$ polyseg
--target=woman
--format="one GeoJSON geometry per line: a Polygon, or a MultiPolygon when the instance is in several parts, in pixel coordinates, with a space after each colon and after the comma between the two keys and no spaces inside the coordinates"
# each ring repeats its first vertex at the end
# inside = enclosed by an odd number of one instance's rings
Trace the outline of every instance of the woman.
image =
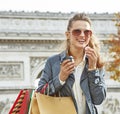
{"type": "Polygon", "coordinates": [[[69,21],[66,34],[66,39],[67,37],[66,43],[66,47],[65,51],[64,51],[59,54],[49,57],[43,70],[38,86],[37,91],[42,93],[43,91],[47,92],[48,86],[49,84],[49,93],[50,95],[54,95],[55,93],[59,92],[61,96],[70,96],[72,97],[78,114],[97,114],[97,110],[95,106],[96,105],[98,105],[102,103],[106,96],[106,90],[104,81],[103,76],[104,78],[104,71],[103,67],[104,65],[100,57],[99,48],[98,44],[95,42],[95,38],[91,29],[91,22],[89,18],[83,13],[81,13],[73,16],[69,21]],[[70,57],[69,56],[73,57],[74,61],[69,60],[71,59],[66,59],[70,57]]]}

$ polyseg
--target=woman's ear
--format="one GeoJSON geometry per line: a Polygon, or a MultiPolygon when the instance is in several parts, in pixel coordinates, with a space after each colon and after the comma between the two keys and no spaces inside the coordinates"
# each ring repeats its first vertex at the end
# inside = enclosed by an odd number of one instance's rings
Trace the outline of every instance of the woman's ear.
{"type": "Polygon", "coordinates": [[[67,30],[67,32],[65,32],[66,38],[69,39],[70,39],[70,34],[67,30]]]}

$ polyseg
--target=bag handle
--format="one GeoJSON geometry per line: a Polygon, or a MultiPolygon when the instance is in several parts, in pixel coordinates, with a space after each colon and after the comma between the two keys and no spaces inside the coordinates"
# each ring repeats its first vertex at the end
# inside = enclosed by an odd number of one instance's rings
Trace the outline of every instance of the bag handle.
{"type": "MultiPolygon", "coordinates": [[[[47,89],[47,94],[49,97],[49,93],[50,87],[48,83],[47,82],[47,87],[44,89],[48,88],[47,89]]],[[[60,96],[60,92],[59,90],[58,95],[59,98],[60,96]]],[[[45,89],[43,95],[44,94],[45,96],[45,89]]],[[[57,96],[56,94],[53,96],[57,96]]]]}
{"type": "Polygon", "coordinates": [[[40,91],[41,94],[45,94],[45,91],[48,86],[48,83],[46,83],[40,91]]]}

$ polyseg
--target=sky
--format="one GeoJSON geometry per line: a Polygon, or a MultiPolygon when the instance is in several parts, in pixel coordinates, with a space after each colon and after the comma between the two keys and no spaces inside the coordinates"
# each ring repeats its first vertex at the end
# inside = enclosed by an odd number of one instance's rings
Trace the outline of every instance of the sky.
{"type": "Polygon", "coordinates": [[[30,12],[34,11],[45,12],[49,11],[50,12],[61,12],[65,13],[76,12],[95,13],[93,12],[100,13],[107,13],[105,12],[111,13],[120,12],[120,0],[0,0],[0,11],[10,11],[8,10],[17,11],[21,11],[30,12]]]}

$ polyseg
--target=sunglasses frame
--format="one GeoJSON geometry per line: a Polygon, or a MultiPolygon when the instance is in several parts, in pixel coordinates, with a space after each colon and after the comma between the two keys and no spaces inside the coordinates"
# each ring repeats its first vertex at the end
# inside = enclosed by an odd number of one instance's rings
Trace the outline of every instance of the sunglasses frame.
{"type": "Polygon", "coordinates": [[[92,31],[90,30],[85,29],[87,30],[75,29],[71,31],[71,32],[73,36],[77,36],[81,35],[82,32],[82,30],[85,36],[89,36],[90,35],[91,36],[92,35],[92,31]]]}

